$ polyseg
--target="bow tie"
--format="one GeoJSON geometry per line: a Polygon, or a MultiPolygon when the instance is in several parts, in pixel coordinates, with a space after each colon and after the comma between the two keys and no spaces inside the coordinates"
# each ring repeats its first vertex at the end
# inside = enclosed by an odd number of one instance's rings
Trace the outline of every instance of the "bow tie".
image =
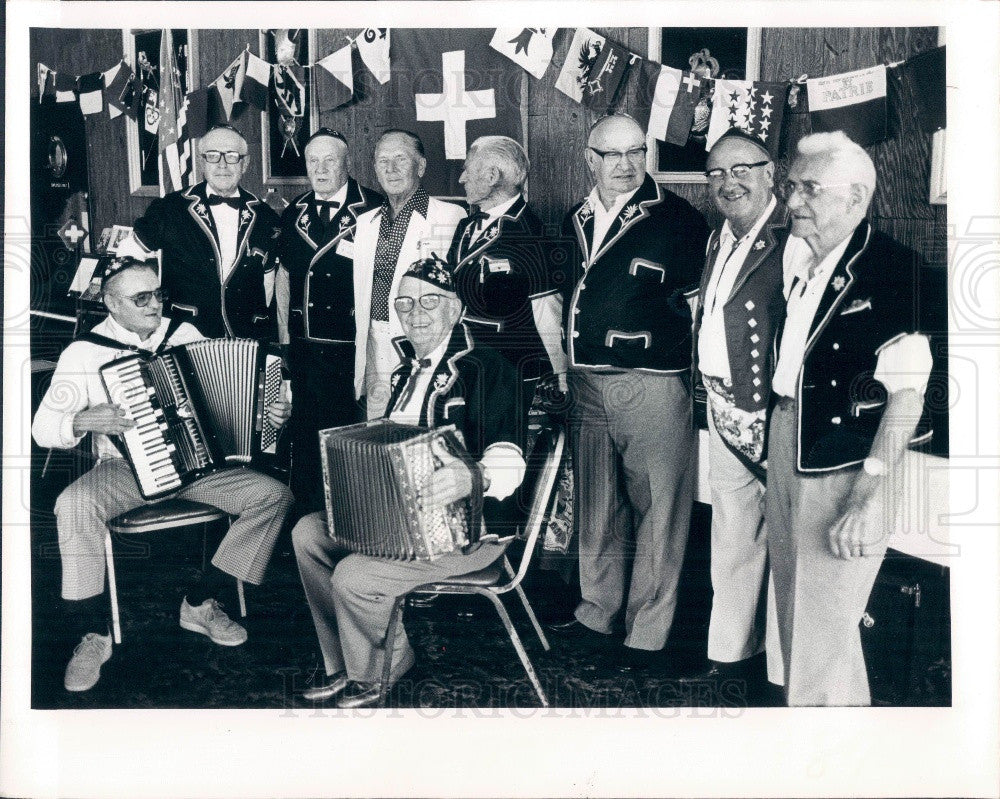
{"type": "Polygon", "coordinates": [[[226,197],[214,194],[207,197],[208,206],[226,205],[237,210],[242,207],[242,199],[239,195],[232,197],[226,197]]]}
{"type": "Polygon", "coordinates": [[[413,367],[418,369],[429,368],[432,364],[431,358],[417,358],[415,357],[410,359],[413,367]]]}
{"type": "Polygon", "coordinates": [[[340,208],[340,201],[326,201],[317,199],[314,203],[319,211],[330,211],[340,208]]]}
{"type": "Polygon", "coordinates": [[[489,215],[483,211],[478,205],[473,205],[469,207],[468,218],[471,223],[481,223],[488,219],[489,215]]]}

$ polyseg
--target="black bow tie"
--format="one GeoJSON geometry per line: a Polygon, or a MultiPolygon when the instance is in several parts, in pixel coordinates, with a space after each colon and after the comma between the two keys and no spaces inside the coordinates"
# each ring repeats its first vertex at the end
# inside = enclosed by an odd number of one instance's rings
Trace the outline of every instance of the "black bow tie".
{"type": "Polygon", "coordinates": [[[414,368],[419,369],[428,368],[433,364],[430,358],[415,358],[411,358],[411,364],[414,368]]]}
{"type": "Polygon", "coordinates": [[[483,211],[478,205],[473,205],[469,207],[468,218],[471,223],[482,222],[488,219],[489,215],[483,211]]]}
{"type": "Polygon", "coordinates": [[[234,209],[240,209],[242,206],[242,199],[239,195],[232,197],[226,197],[214,194],[207,197],[208,206],[227,205],[234,209]]]}
{"type": "Polygon", "coordinates": [[[330,211],[338,209],[340,206],[340,201],[326,201],[317,199],[315,201],[318,211],[330,211]]]}

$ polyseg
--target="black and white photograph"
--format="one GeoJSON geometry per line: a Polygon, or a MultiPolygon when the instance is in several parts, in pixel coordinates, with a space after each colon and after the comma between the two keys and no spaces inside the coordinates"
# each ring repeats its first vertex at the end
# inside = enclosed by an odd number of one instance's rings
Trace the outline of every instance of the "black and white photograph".
{"type": "Polygon", "coordinates": [[[998,795],[997,357],[1000,281],[996,8],[986,4],[728,4],[494,3],[52,3],[8,2],[5,97],[3,655],[0,795],[25,796],[673,796],[998,795]]]}

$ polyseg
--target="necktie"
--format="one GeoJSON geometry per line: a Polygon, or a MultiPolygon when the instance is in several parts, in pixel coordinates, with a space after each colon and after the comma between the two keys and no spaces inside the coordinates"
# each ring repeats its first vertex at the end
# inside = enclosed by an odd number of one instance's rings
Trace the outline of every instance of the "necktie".
{"type": "Polygon", "coordinates": [[[407,407],[413,396],[418,378],[422,370],[431,366],[431,362],[430,358],[410,358],[412,369],[411,374],[395,406],[396,410],[402,411],[407,407]]]}
{"type": "Polygon", "coordinates": [[[324,222],[328,222],[333,216],[336,210],[340,208],[340,203],[337,201],[330,201],[316,200],[315,203],[319,218],[324,222]]]}
{"type": "Polygon", "coordinates": [[[207,197],[207,201],[210,206],[227,205],[232,208],[237,210],[241,208],[242,204],[242,200],[240,196],[226,197],[214,194],[207,197]]]}

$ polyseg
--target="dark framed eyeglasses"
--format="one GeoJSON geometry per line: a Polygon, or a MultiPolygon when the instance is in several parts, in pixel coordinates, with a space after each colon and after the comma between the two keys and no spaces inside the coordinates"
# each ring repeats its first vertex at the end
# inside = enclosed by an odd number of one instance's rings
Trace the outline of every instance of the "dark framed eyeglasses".
{"type": "Polygon", "coordinates": [[[223,158],[226,164],[233,165],[238,163],[248,156],[235,151],[228,151],[224,152],[214,150],[210,150],[202,153],[202,157],[210,164],[218,164],[223,158]]]}
{"type": "Polygon", "coordinates": [[[852,183],[823,184],[810,180],[799,182],[791,180],[786,180],[777,186],[777,192],[783,201],[787,202],[794,194],[800,194],[805,200],[812,200],[817,198],[827,190],[833,188],[847,187],[853,185],[852,183]]]}
{"type": "Polygon", "coordinates": [[[620,163],[624,160],[632,161],[632,162],[645,160],[647,149],[646,144],[640,147],[631,149],[627,151],[602,150],[592,147],[588,148],[597,154],[607,165],[614,165],[620,163]]]}
{"type": "Polygon", "coordinates": [[[769,159],[749,164],[742,163],[734,165],[728,169],[718,168],[707,170],[704,174],[709,181],[716,182],[723,181],[727,173],[734,179],[739,179],[745,177],[750,173],[752,169],[764,166],[770,163],[769,159]]]}
{"type": "Polygon", "coordinates": [[[114,295],[122,299],[129,300],[136,306],[140,308],[147,306],[151,300],[155,298],[157,302],[162,304],[166,296],[166,292],[161,289],[155,289],[157,290],[139,292],[133,295],[114,295]]]}
{"type": "MultiPolygon", "coordinates": [[[[433,293],[422,294],[419,298],[419,303],[422,308],[426,310],[433,310],[437,308],[444,297],[441,294],[433,293]]],[[[397,311],[401,313],[409,313],[414,309],[416,300],[412,297],[406,296],[399,296],[394,301],[394,306],[397,311]]]]}

